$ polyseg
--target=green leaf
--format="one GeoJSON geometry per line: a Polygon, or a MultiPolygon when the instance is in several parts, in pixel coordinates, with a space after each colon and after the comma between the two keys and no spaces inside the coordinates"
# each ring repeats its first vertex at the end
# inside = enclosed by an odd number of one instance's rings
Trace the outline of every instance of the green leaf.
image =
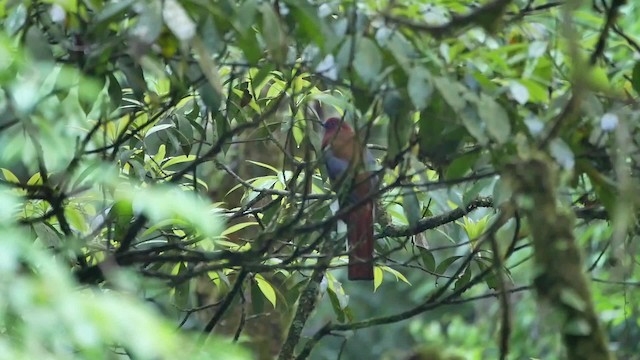
{"type": "Polygon", "coordinates": [[[495,208],[499,208],[503,204],[511,199],[512,195],[512,191],[508,184],[500,178],[495,182],[492,193],[493,200],[493,204],[495,208]]]}
{"type": "Polygon", "coordinates": [[[124,1],[110,2],[93,18],[92,26],[97,27],[105,27],[109,23],[115,20],[126,13],[131,6],[137,1],[134,0],[122,0],[124,1]]]}
{"type": "MultiPolygon", "coordinates": [[[[189,303],[191,288],[191,281],[183,281],[176,286],[174,290],[174,301],[176,306],[183,309],[188,307],[189,303]]],[[[181,262],[176,264],[175,271],[172,275],[183,276],[190,271],[185,262],[181,262]]]]}
{"type": "Polygon", "coordinates": [[[251,160],[247,160],[247,162],[251,163],[258,166],[268,169],[274,172],[274,173],[279,174],[280,172],[279,170],[272,166],[261,162],[251,160]]]}
{"type": "Polygon", "coordinates": [[[632,72],[632,79],[631,83],[633,88],[636,92],[640,94],[640,61],[634,65],[632,72]]]}
{"type": "Polygon", "coordinates": [[[53,60],[53,55],[47,39],[46,39],[45,35],[39,27],[31,26],[27,32],[26,38],[25,40],[26,46],[29,51],[34,59],[41,61],[49,61],[53,60]]]}
{"type": "Polygon", "coordinates": [[[183,42],[191,40],[194,36],[196,32],[196,25],[179,2],[176,0],[165,0],[162,12],[165,24],[178,39],[183,42]]]}
{"type": "Polygon", "coordinates": [[[529,99],[529,93],[528,89],[524,85],[519,82],[515,81],[511,81],[509,84],[509,90],[513,98],[521,105],[523,105],[527,103],[529,99]]]}
{"type": "Polygon", "coordinates": [[[375,268],[374,266],[374,292],[376,291],[378,287],[382,284],[384,275],[383,272],[383,271],[380,267],[376,266],[375,268]]]}
{"type": "MultiPolygon", "coordinates": [[[[253,313],[258,314],[265,312],[265,297],[262,292],[258,285],[257,281],[252,282],[251,289],[251,301],[252,309],[253,313]]],[[[218,278],[217,282],[220,283],[220,281],[218,278]]]]}
{"type": "Polygon", "coordinates": [[[485,133],[485,125],[479,115],[473,107],[469,105],[465,107],[465,108],[460,114],[461,119],[463,124],[467,130],[481,145],[485,145],[488,143],[488,139],[485,133]]]}
{"type": "Polygon", "coordinates": [[[376,79],[379,76],[382,69],[382,57],[379,48],[373,40],[365,37],[356,39],[356,44],[355,55],[353,65],[356,71],[365,83],[370,83],[376,79]]]}
{"type": "MultiPolygon", "coordinates": [[[[27,17],[27,8],[24,3],[19,3],[11,12],[4,22],[4,27],[7,35],[12,36],[16,34],[24,25],[26,21],[27,17]]],[[[2,7],[7,6],[3,2],[2,7]]]]}
{"type": "Polygon", "coordinates": [[[265,280],[263,276],[259,274],[256,274],[254,278],[255,278],[257,284],[260,290],[266,299],[272,304],[275,309],[276,306],[276,295],[275,291],[270,283],[266,280],[265,280]]]}
{"type": "Polygon", "coordinates": [[[429,104],[434,88],[431,79],[430,73],[422,67],[417,67],[412,70],[410,74],[407,87],[408,93],[413,103],[417,110],[422,110],[429,104]]]}
{"type": "Polygon", "coordinates": [[[9,170],[5,168],[0,168],[5,180],[8,182],[19,184],[20,182],[20,180],[9,170]]]}
{"type": "Polygon", "coordinates": [[[133,208],[137,214],[141,212],[148,216],[154,223],[169,219],[185,221],[198,230],[204,235],[214,237],[219,236],[223,228],[223,220],[220,211],[210,205],[207,201],[193,193],[183,191],[176,187],[157,185],[150,188],[123,188],[117,192],[116,200],[121,200],[133,204],[133,208]]]}
{"type": "Polygon", "coordinates": [[[341,323],[345,323],[346,319],[345,313],[342,308],[339,300],[337,295],[333,290],[329,289],[328,289],[327,293],[329,297],[332,308],[337,317],[337,321],[341,323]]]}
{"type": "MultiPolygon", "coordinates": [[[[219,92],[215,90],[211,84],[207,82],[202,86],[198,90],[200,97],[209,110],[214,112],[218,110],[221,104],[221,97],[219,92]]],[[[216,126],[223,122],[227,124],[227,120],[216,117],[216,126]]],[[[217,126],[219,132],[220,128],[217,126]]]]}
{"type": "Polygon", "coordinates": [[[27,185],[39,185],[43,184],[43,181],[41,176],[39,172],[38,172],[33,175],[30,178],[27,182],[27,185]]]}
{"type": "Polygon", "coordinates": [[[292,18],[295,19],[295,23],[299,26],[299,32],[307,39],[321,48],[323,47],[325,40],[321,22],[318,16],[316,8],[305,2],[296,0],[287,0],[285,1],[291,12],[292,18]]]}
{"type": "Polygon", "coordinates": [[[221,236],[225,236],[234,233],[250,226],[253,226],[258,225],[258,222],[245,222],[243,223],[239,223],[229,227],[221,233],[221,236]]]}
{"type": "Polygon", "coordinates": [[[435,259],[431,251],[428,250],[420,247],[419,249],[421,256],[421,260],[423,265],[427,271],[434,272],[436,268],[436,264],[435,259]]]}
{"type": "Polygon", "coordinates": [[[119,107],[122,101],[122,89],[119,83],[113,74],[110,73],[107,75],[108,79],[108,90],[109,98],[113,107],[115,108],[119,107]]]}
{"type": "Polygon", "coordinates": [[[62,243],[62,235],[50,225],[46,223],[37,223],[33,225],[33,229],[37,237],[45,248],[55,248],[59,247],[62,243]]]}
{"type": "Polygon", "coordinates": [[[554,159],[560,164],[563,169],[569,170],[573,168],[575,164],[575,157],[573,152],[569,146],[561,139],[555,138],[550,142],[549,146],[550,152],[554,159]]]}
{"type": "Polygon", "coordinates": [[[548,90],[542,85],[538,82],[530,79],[520,79],[519,83],[526,87],[529,95],[528,101],[538,103],[543,103],[547,101],[549,96],[548,90]]]}
{"type": "Polygon", "coordinates": [[[465,107],[466,103],[465,99],[461,96],[463,88],[462,85],[447,78],[441,77],[435,77],[433,80],[435,87],[449,105],[456,112],[462,111],[465,107]]]}
{"type": "Polygon", "coordinates": [[[58,5],[68,12],[72,13],[76,13],[78,8],[78,0],[45,0],[44,3],[49,3],[58,5]]]}
{"type": "Polygon", "coordinates": [[[453,256],[444,260],[439,264],[435,270],[436,273],[439,274],[444,275],[445,272],[449,267],[452,263],[461,258],[463,257],[461,256],[453,256]]]}
{"type": "Polygon", "coordinates": [[[131,31],[131,34],[146,44],[152,44],[157,40],[161,33],[163,27],[162,10],[162,2],[141,2],[136,5],[142,7],[136,22],[131,31]]]}
{"type": "Polygon", "coordinates": [[[262,17],[263,37],[269,51],[269,53],[274,60],[279,63],[283,61],[286,55],[285,38],[279,18],[275,12],[271,3],[263,3],[261,7],[262,17]]]}
{"type": "Polygon", "coordinates": [[[457,158],[450,163],[446,170],[445,175],[446,179],[457,179],[462,177],[466,175],[472,168],[478,159],[480,155],[479,153],[469,153],[464,155],[457,158]]]}
{"type": "Polygon", "coordinates": [[[85,232],[89,230],[89,225],[85,217],[77,206],[71,205],[64,208],[64,214],[67,219],[72,227],[77,230],[81,232],[85,232]]]}
{"type": "Polygon", "coordinates": [[[395,91],[385,96],[383,104],[384,111],[387,113],[390,119],[389,121],[387,135],[388,133],[388,147],[386,156],[389,161],[395,161],[397,156],[403,152],[408,145],[410,136],[413,129],[413,123],[411,119],[405,102],[395,91]]]}
{"type": "Polygon", "coordinates": [[[482,94],[477,104],[478,108],[478,114],[485,124],[488,132],[499,144],[503,144],[508,141],[511,134],[511,126],[507,112],[502,107],[499,103],[489,96],[485,94],[482,94]]]}
{"type": "Polygon", "coordinates": [[[470,266],[467,266],[465,270],[462,274],[456,281],[454,287],[454,291],[456,291],[463,288],[468,284],[471,279],[471,275],[472,275],[470,266]]]}
{"type": "Polygon", "coordinates": [[[408,285],[412,285],[411,284],[403,274],[396,270],[387,266],[382,266],[381,268],[385,271],[386,271],[392,274],[396,277],[396,280],[400,280],[408,284],[408,285]]]}
{"type": "Polygon", "coordinates": [[[403,196],[403,209],[407,220],[411,228],[415,228],[422,216],[421,211],[421,206],[414,189],[408,189],[403,196]]]}
{"type": "Polygon", "coordinates": [[[171,158],[163,164],[161,165],[162,169],[164,169],[174,165],[186,162],[191,162],[195,160],[196,159],[196,155],[182,155],[171,158]]]}
{"type": "Polygon", "coordinates": [[[155,133],[166,129],[175,127],[175,125],[173,124],[161,124],[154,126],[146,132],[145,137],[146,138],[155,133]]]}

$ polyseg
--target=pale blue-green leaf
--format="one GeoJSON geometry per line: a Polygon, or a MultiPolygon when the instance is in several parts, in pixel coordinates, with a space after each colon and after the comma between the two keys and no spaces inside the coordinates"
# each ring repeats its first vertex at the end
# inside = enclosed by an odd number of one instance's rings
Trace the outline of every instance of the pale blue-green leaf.
{"type": "Polygon", "coordinates": [[[433,80],[435,87],[445,100],[453,109],[454,111],[459,112],[465,108],[466,102],[461,93],[463,88],[460,84],[449,79],[444,77],[434,77],[433,80]]]}
{"type": "Polygon", "coordinates": [[[498,143],[503,144],[508,141],[511,133],[511,126],[507,112],[504,109],[499,103],[489,96],[485,94],[482,94],[477,104],[478,106],[478,113],[481,119],[484,121],[487,131],[498,143]]]}
{"type": "Polygon", "coordinates": [[[618,117],[616,114],[607,112],[603,115],[600,122],[600,126],[602,130],[607,131],[611,131],[615,129],[617,127],[618,123],[618,117]]]}
{"type": "Polygon", "coordinates": [[[557,138],[550,141],[549,147],[551,154],[556,161],[560,164],[560,166],[566,170],[569,170],[573,168],[575,164],[575,157],[573,152],[569,146],[562,140],[557,138]]]}
{"type": "Polygon", "coordinates": [[[511,81],[509,84],[509,90],[512,96],[519,104],[523,105],[527,103],[529,99],[529,92],[527,88],[527,87],[516,81],[511,81]]]}
{"type": "Polygon", "coordinates": [[[547,47],[547,42],[545,41],[541,41],[537,40],[539,41],[534,41],[529,45],[528,52],[528,57],[531,58],[538,58],[542,56],[543,56],[546,51],[547,47]]]}
{"type": "Polygon", "coordinates": [[[357,73],[366,83],[370,83],[378,77],[382,69],[383,62],[382,61],[382,56],[376,43],[368,38],[364,37],[356,40],[356,46],[353,64],[357,73]]]}
{"type": "Polygon", "coordinates": [[[410,227],[415,228],[422,216],[421,210],[421,206],[414,189],[408,189],[403,196],[403,210],[410,227]]]}
{"type": "Polygon", "coordinates": [[[196,25],[179,2],[175,0],[165,0],[162,14],[166,25],[179,40],[185,42],[192,39],[196,32],[196,25]]]}
{"type": "Polygon", "coordinates": [[[469,133],[482,145],[486,145],[488,142],[488,138],[484,130],[484,124],[473,107],[469,105],[464,108],[459,114],[463,124],[469,133]]]}
{"type": "Polygon", "coordinates": [[[429,72],[422,68],[414,68],[410,75],[407,87],[409,95],[413,103],[417,110],[422,110],[429,104],[433,91],[433,85],[431,81],[429,72]]]}
{"type": "Polygon", "coordinates": [[[498,207],[504,203],[510,200],[512,196],[512,190],[502,179],[498,179],[494,185],[492,194],[494,207],[498,207]]]}
{"type": "Polygon", "coordinates": [[[146,132],[145,137],[146,138],[155,133],[160,131],[165,130],[169,128],[173,128],[176,126],[173,124],[161,124],[154,126],[146,132]]]}

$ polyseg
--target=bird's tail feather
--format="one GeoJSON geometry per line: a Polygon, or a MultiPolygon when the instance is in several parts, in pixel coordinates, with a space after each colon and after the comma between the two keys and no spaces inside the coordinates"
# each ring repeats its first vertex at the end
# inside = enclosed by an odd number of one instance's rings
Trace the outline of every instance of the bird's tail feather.
{"type": "Polygon", "coordinates": [[[349,213],[348,220],[347,226],[348,230],[349,257],[348,274],[348,280],[373,280],[374,275],[373,256],[374,247],[373,230],[373,202],[369,202],[349,213]]]}

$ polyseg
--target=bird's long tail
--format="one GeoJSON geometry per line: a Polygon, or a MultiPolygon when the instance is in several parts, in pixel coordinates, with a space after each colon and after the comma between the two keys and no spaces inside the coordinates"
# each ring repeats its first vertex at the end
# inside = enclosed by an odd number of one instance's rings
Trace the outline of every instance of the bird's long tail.
{"type": "Polygon", "coordinates": [[[348,217],[348,245],[349,253],[348,280],[373,280],[374,275],[373,256],[374,249],[373,226],[373,202],[368,202],[350,213],[348,217]]]}

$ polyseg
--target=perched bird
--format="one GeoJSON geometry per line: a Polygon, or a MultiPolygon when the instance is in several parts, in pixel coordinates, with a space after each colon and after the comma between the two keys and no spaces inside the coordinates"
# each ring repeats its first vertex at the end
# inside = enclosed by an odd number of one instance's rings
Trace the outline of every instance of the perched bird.
{"type": "Polygon", "coordinates": [[[373,231],[374,203],[370,195],[377,187],[377,178],[371,172],[375,166],[375,160],[370,152],[361,144],[354,131],[349,125],[337,118],[330,118],[323,123],[324,135],[322,142],[325,164],[333,187],[339,195],[340,206],[345,207],[356,204],[360,204],[345,216],[348,232],[347,232],[349,256],[348,275],[349,280],[373,280],[373,260],[374,242],[373,231]],[[361,204],[362,200],[369,199],[361,204]]]}

